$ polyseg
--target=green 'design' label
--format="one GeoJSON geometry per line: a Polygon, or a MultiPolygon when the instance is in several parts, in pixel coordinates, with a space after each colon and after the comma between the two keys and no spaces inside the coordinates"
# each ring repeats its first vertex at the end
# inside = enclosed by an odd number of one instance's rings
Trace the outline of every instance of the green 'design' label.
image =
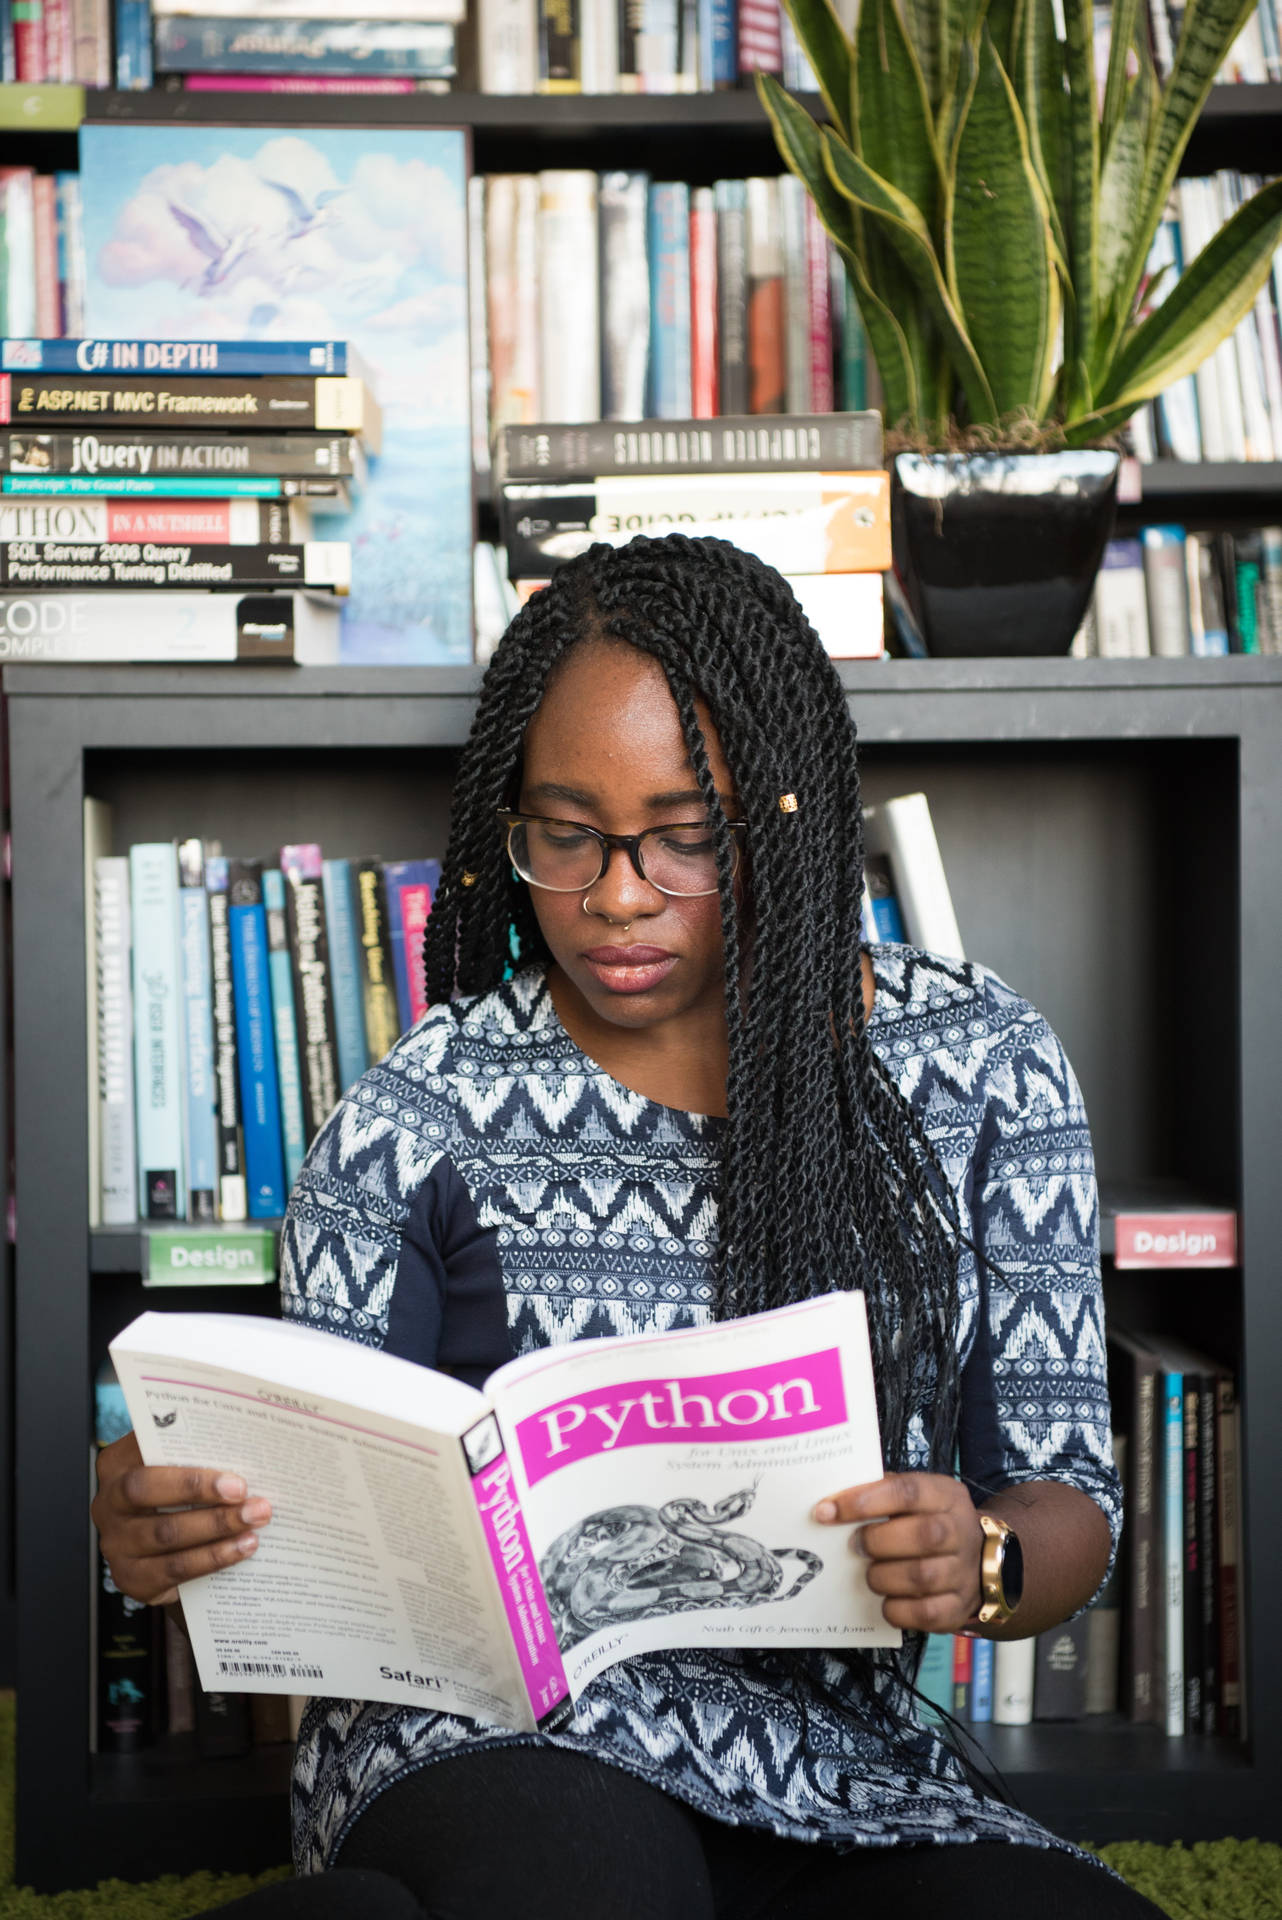
{"type": "Polygon", "coordinates": [[[252,1284],[268,1283],[276,1278],[275,1236],[272,1230],[180,1232],[182,1231],[148,1231],[148,1261],[144,1284],[148,1286],[252,1284]]]}

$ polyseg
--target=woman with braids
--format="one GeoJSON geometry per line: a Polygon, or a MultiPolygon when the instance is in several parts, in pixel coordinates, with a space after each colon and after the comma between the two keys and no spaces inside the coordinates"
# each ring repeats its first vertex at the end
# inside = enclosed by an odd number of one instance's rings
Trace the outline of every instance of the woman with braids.
{"type": "MultiPolygon", "coordinates": [[[[600,1673],[561,1732],[523,1735],[425,1709],[313,1700],[300,1735],[293,1796],[298,1871],[386,1869],[430,1915],[602,1913],[616,1920],[748,1920],[874,1912],[983,1916],[1038,1905],[1039,1920],[1153,1912],[1123,1884],[989,1791],[920,1712],[910,1686],[924,1631],[1029,1636],[1085,1607],[1104,1579],[1120,1517],[1104,1376],[1093,1164],[1080,1093],[1058,1041],[1036,1011],[984,968],[897,946],[860,948],[863,847],[855,732],[838,678],[783,579],[728,543],[675,536],[592,550],[566,565],[515,619],[489,667],[455,789],[449,847],[425,945],[430,1012],[346,1096],[312,1148],[291,1201],[281,1258],[288,1315],[480,1382],[514,1350],[585,1337],[685,1327],[848,1287],[868,1294],[886,1477],[870,1487],[834,1487],[815,1517],[847,1532],[891,1623],[906,1630],[901,1651],[652,1653],[600,1673]]],[[[178,1488],[125,1441],[105,1454],[97,1514],[117,1584],[145,1600],[252,1553],[268,1504],[216,1471],[178,1488]]]]}

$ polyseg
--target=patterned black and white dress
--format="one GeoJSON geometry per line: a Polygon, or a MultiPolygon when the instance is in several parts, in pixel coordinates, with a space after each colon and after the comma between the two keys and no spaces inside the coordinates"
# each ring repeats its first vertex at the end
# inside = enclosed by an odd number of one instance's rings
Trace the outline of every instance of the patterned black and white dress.
{"type": "MultiPolygon", "coordinates": [[[[291,1200],[281,1255],[287,1315],[479,1382],[512,1352],[575,1338],[701,1325],[709,1318],[717,1219],[718,1121],[665,1108],[619,1085],[577,1048],[558,1021],[542,972],[526,971],[488,995],[432,1009],[346,1096],[312,1148],[291,1200]]],[[[877,994],[869,1028],[877,1052],[934,1143],[971,1233],[1009,1279],[978,1278],[969,1252],[961,1265],[962,1473],[989,1490],[1028,1480],[1063,1480],[1097,1500],[1117,1537],[1121,1502],[1111,1455],[1099,1279],[1097,1202],[1090,1137],[1079,1089],[1061,1046],[1043,1018],[988,970],[897,945],[872,949],[877,994]]],[[[546,1740],[621,1767],[715,1818],[818,1842],[885,1845],[996,1840],[1062,1846],[1032,1819],[972,1790],[946,1746],[928,1725],[890,1745],[832,1706],[853,1683],[838,1660],[813,1653],[813,1688],[768,1652],[651,1654],[607,1669],[580,1698],[573,1722],[554,1736],[520,1735],[458,1717],[403,1707],[317,1698],[309,1704],[298,1747],[293,1790],[296,1867],[306,1873],[336,1863],[348,1828],[383,1788],[460,1747],[546,1740]]],[[[911,1465],[926,1464],[921,1425],[910,1435],[911,1465]]],[[[887,1680],[905,1718],[912,1704],[887,1680]]]]}

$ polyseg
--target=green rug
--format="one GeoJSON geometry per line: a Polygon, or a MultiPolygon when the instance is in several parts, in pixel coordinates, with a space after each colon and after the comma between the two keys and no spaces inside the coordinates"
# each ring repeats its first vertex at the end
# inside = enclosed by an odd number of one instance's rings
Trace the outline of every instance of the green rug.
{"type": "MultiPolygon", "coordinates": [[[[1282,1848],[1268,1842],[1229,1840],[1167,1847],[1141,1842],[1118,1843],[1099,1849],[1100,1856],[1174,1920],[1282,1920],[1282,1848]]],[[[44,1895],[13,1887],[13,1757],[14,1703],[12,1694],[0,1696],[0,1920],[184,1920],[288,1874],[285,1866],[258,1876],[204,1873],[184,1877],[168,1876],[141,1885],[105,1880],[96,1889],[44,1895]]]]}

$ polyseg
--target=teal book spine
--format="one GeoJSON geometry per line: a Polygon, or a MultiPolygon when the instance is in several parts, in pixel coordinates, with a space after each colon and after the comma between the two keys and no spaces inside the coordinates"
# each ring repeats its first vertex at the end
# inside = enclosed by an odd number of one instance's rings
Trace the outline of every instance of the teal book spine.
{"type": "Polygon", "coordinates": [[[263,902],[266,918],[269,979],[276,1047],[283,1151],[286,1186],[291,1190],[306,1153],[306,1144],[291,961],[287,931],[285,881],[280,870],[265,868],[262,876],[263,902]]]}
{"type": "Polygon", "coordinates": [[[1184,1372],[1168,1368],[1163,1374],[1162,1528],[1164,1609],[1162,1722],[1168,1736],[1181,1736],[1185,1730],[1184,1621],[1185,1527],[1184,1372]]]}
{"type": "Polygon", "coordinates": [[[173,842],[135,844],[130,850],[130,876],[135,1036],[135,1084],[140,1219],[186,1219],[187,1201],[183,1146],[184,1112],[181,1009],[182,979],[178,932],[178,876],[176,848],[173,842]]]}
{"type": "Polygon", "coordinates": [[[933,1720],[953,1712],[954,1698],[954,1636],[950,1634],[928,1634],[926,1639],[916,1679],[917,1692],[921,1698],[918,1709],[920,1716],[933,1720]]]}
{"type": "Polygon", "coordinates": [[[344,1091],[360,1078],[369,1064],[361,987],[361,957],[356,918],[353,908],[351,862],[346,859],[325,859],[322,868],[323,901],[328,932],[332,991],[340,1084],[344,1091]]]}

